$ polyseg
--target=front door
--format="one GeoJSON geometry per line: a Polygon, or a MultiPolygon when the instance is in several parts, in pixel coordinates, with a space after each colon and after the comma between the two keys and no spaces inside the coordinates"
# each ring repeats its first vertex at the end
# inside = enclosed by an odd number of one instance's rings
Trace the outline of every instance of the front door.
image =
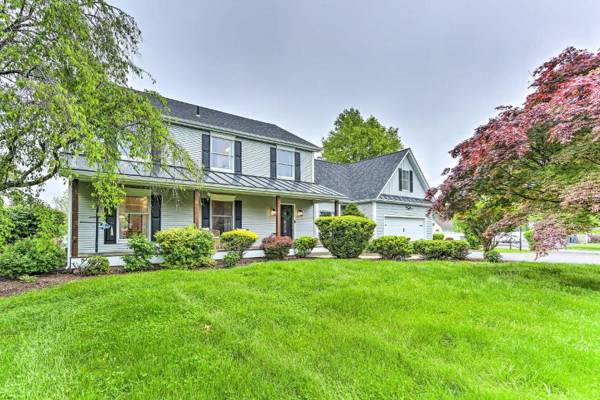
{"type": "Polygon", "coordinates": [[[281,236],[288,236],[293,238],[293,230],[294,220],[293,209],[294,209],[293,205],[281,205],[281,230],[282,228],[281,236]]]}

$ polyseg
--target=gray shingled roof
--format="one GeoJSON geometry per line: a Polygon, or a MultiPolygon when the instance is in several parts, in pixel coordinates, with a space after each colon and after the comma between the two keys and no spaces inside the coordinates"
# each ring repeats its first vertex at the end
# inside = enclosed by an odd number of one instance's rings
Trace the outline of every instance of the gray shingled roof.
{"type": "Polygon", "coordinates": [[[315,183],[329,187],[345,195],[352,200],[360,200],[375,199],[379,194],[400,162],[410,149],[404,149],[397,152],[377,157],[366,159],[355,163],[347,164],[342,164],[334,163],[323,160],[315,160],[315,183]]]}
{"type": "Polygon", "coordinates": [[[164,110],[164,107],[155,101],[152,102],[163,110],[164,114],[174,118],[193,123],[197,123],[227,130],[231,130],[263,137],[267,139],[273,139],[295,145],[307,147],[319,151],[319,147],[274,124],[255,120],[212,109],[199,106],[168,98],[166,98],[168,110],[164,110]]]}

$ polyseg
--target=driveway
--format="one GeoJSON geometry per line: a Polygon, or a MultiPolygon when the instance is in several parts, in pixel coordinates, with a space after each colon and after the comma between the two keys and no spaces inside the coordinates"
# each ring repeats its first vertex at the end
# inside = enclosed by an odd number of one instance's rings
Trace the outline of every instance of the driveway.
{"type": "MultiPolygon", "coordinates": [[[[566,263],[589,264],[600,264],[600,252],[569,250],[561,250],[550,253],[549,255],[540,258],[535,262],[548,263],[566,263]]],[[[535,256],[534,253],[501,253],[503,260],[508,261],[534,261],[535,256]]],[[[467,258],[474,260],[481,260],[483,257],[483,253],[479,251],[472,251],[467,258]]]]}

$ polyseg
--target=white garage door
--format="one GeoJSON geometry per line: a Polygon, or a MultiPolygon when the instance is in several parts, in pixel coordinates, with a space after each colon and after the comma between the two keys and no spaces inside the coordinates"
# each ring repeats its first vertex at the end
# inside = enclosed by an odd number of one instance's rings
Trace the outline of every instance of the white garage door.
{"type": "Polygon", "coordinates": [[[395,235],[408,237],[412,240],[425,239],[425,234],[424,219],[418,218],[390,217],[384,217],[384,235],[395,235]]]}

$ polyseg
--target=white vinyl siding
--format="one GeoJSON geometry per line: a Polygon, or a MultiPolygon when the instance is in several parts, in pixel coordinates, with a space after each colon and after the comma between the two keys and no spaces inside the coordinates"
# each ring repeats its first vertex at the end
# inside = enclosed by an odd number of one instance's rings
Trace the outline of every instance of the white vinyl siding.
{"type": "Polygon", "coordinates": [[[273,147],[267,143],[257,141],[242,139],[242,174],[247,175],[259,176],[266,177],[270,177],[270,147],[273,147]]]}
{"type": "MultiPolygon", "coordinates": [[[[268,177],[270,176],[270,148],[275,146],[271,143],[231,136],[219,135],[217,136],[241,141],[242,145],[242,174],[249,175],[268,177]]],[[[190,155],[193,160],[199,165],[201,165],[202,159],[202,134],[209,132],[198,129],[183,126],[172,123],[170,126],[170,131],[172,136],[190,155]]],[[[307,182],[313,182],[314,152],[295,149],[300,153],[301,167],[301,180],[307,182]]],[[[290,149],[293,149],[293,145],[290,145],[290,149]]]]}
{"type": "MultiPolygon", "coordinates": [[[[173,227],[184,227],[193,224],[193,195],[191,191],[176,191],[166,190],[162,193],[161,222],[161,228],[165,229],[173,227]]],[[[80,182],[79,187],[79,207],[80,211],[79,218],[79,251],[80,255],[92,254],[95,250],[95,204],[91,194],[91,187],[89,183],[85,182],[80,182]]],[[[100,254],[121,254],[130,252],[126,241],[119,241],[115,244],[104,244],[104,231],[98,227],[98,250],[100,254]]],[[[128,193],[135,194],[144,194],[150,192],[145,189],[132,189],[128,188],[128,193]]],[[[100,209],[99,219],[101,223],[103,220],[101,210],[100,209]]]]}
{"type": "Polygon", "coordinates": [[[407,155],[404,159],[399,167],[395,171],[383,189],[382,193],[386,194],[424,199],[427,188],[424,188],[419,179],[412,164],[407,155]],[[408,182],[405,190],[400,190],[399,174],[399,170],[409,171],[413,171],[413,192],[410,192],[408,182]]]}
{"type": "Polygon", "coordinates": [[[171,135],[176,142],[189,153],[190,157],[199,165],[201,165],[202,153],[202,134],[207,132],[205,132],[195,129],[174,124],[169,126],[171,135]]]}

